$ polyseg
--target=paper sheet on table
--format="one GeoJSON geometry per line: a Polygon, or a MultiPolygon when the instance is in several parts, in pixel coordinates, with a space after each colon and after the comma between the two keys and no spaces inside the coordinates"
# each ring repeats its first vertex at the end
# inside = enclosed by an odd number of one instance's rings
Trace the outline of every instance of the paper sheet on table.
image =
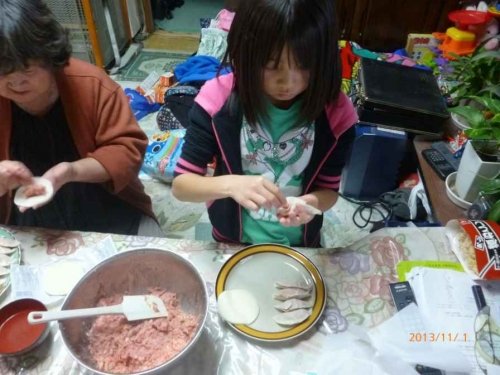
{"type": "Polygon", "coordinates": [[[418,364],[443,370],[453,372],[462,372],[469,373],[471,368],[469,363],[458,349],[448,346],[446,342],[430,342],[430,340],[415,340],[414,338],[417,333],[421,335],[428,331],[426,326],[426,322],[421,315],[417,306],[412,303],[400,311],[388,320],[370,330],[369,335],[373,345],[382,356],[398,358],[408,363],[418,364]]]}
{"type": "Polygon", "coordinates": [[[399,280],[402,281],[406,281],[406,274],[410,272],[413,268],[417,267],[434,268],[447,269],[451,269],[457,271],[464,272],[462,265],[458,262],[445,261],[433,260],[402,260],[397,264],[396,268],[399,280]]]}
{"type": "Polygon", "coordinates": [[[500,375],[500,365],[494,365],[489,364],[486,368],[487,372],[488,375],[500,375]]]}
{"type": "Polygon", "coordinates": [[[80,248],[73,254],[53,260],[43,264],[27,265],[13,265],[11,272],[12,282],[12,291],[13,299],[24,298],[34,298],[39,300],[49,306],[59,303],[63,297],[67,294],[86,272],[101,261],[117,252],[112,237],[108,236],[100,241],[91,248],[80,248]],[[68,276],[68,272],[73,273],[68,276]]]}
{"type": "MultiPolygon", "coordinates": [[[[471,374],[483,374],[477,364],[474,349],[475,336],[474,327],[474,322],[477,312],[477,307],[472,292],[472,286],[476,284],[469,274],[450,270],[415,267],[406,275],[414,292],[420,314],[426,329],[427,337],[431,333],[450,348],[460,350],[472,368],[471,374]]],[[[497,301],[500,294],[500,285],[489,282],[481,282],[486,301],[491,307],[492,315],[496,315],[499,308],[497,301]]]]}

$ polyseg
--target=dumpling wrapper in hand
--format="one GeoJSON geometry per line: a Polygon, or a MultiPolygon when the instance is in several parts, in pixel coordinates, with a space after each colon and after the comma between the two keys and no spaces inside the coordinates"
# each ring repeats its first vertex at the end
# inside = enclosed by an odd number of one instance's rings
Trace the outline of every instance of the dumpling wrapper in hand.
{"type": "Polygon", "coordinates": [[[33,208],[44,204],[51,200],[54,194],[53,187],[52,183],[47,179],[40,177],[33,177],[33,183],[29,185],[24,185],[17,189],[14,199],[14,203],[21,208],[33,208]],[[30,196],[30,191],[39,187],[44,189],[43,194],[30,196]]]}
{"type": "Polygon", "coordinates": [[[257,318],[260,310],[256,299],[251,293],[243,289],[234,289],[222,292],[218,297],[217,304],[218,311],[221,317],[228,322],[234,324],[245,324],[247,325],[253,323],[257,318]]]}
{"type": "Polygon", "coordinates": [[[294,208],[296,206],[302,206],[308,214],[313,215],[322,215],[323,213],[322,211],[311,205],[310,205],[303,200],[297,197],[296,197],[288,196],[290,197],[286,197],[286,199],[290,207],[290,208],[294,208]]]}

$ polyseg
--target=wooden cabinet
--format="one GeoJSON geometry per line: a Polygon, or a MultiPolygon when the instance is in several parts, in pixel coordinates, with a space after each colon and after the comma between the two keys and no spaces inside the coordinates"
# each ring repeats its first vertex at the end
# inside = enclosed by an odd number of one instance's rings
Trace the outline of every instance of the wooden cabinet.
{"type": "Polygon", "coordinates": [[[444,31],[450,24],[446,16],[451,10],[458,9],[462,6],[462,0],[336,0],[339,23],[339,30],[341,38],[359,43],[362,47],[375,51],[392,51],[404,47],[408,33],[429,33],[435,31],[444,31]]]}

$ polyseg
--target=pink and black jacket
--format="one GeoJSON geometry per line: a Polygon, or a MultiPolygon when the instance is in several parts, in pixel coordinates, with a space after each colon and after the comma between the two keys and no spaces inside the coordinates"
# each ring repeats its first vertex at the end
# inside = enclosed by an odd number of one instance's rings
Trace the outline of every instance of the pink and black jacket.
{"type": "MultiPolygon", "coordinates": [[[[207,81],[196,98],[190,113],[190,125],[187,131],[181,155],[175,169],[174,176],[186,173],[205,175],[208,163],[212,162],[215,156],[216,166],[214,176],[231,174],[240,175],[244,174],[242,170],[240,144],[240,135],[242,120],[242,112],[237,103],[237,98],[233,90],[233,74],[227,74],[207,81]]],[[[336,103],[327,106],[323,112],[315,122],[315,137],[314,146],[310,162],[304,173],[303,194],[319,189],[327,188],[338,192],[342,170],[355,135],[354,125],[358,120],[354,107],[345,94],[341,93],[336,103]]],[[[213,236],[216,241],[225,242],[241,243],[242,231],[241,206],[231,198],[224,198],[207,203],[209,217],[213,226],[213,236]]],[[[304,237],[301,246],[318,247],[323,216],[317,216],[304,226],[304,237]]]]}

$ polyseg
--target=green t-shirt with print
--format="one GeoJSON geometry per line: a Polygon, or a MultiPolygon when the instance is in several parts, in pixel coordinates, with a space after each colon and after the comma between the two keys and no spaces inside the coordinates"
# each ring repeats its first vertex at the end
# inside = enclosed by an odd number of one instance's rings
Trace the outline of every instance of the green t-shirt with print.
{"type": "MultiPolygon", "coordinates": [[[[244,120],[240,138],[242,154],[242,162],[243,170],[246,175],[263,175],[278,185],[285,196],[297,196],[302,193],[303,172],[309,161],[311,155],[314,133],[312,126],[296,126],[295,122],[300,110],[301,102],[296,102],[286,110],[278,108],[267,102],[269,116],[267,120],[260,120],[256,128],[252,127],[244,120]]],[[[243,232],[242,241],[254,244],[268,242],[294,246],[302,243],[303,231],[303,226],[293,227],[286,227],[280,224],[274,210],[267,210],[262,208],[257,212],[253,212],[246,209],[242,209],[242,218],[243,232]]]]}

